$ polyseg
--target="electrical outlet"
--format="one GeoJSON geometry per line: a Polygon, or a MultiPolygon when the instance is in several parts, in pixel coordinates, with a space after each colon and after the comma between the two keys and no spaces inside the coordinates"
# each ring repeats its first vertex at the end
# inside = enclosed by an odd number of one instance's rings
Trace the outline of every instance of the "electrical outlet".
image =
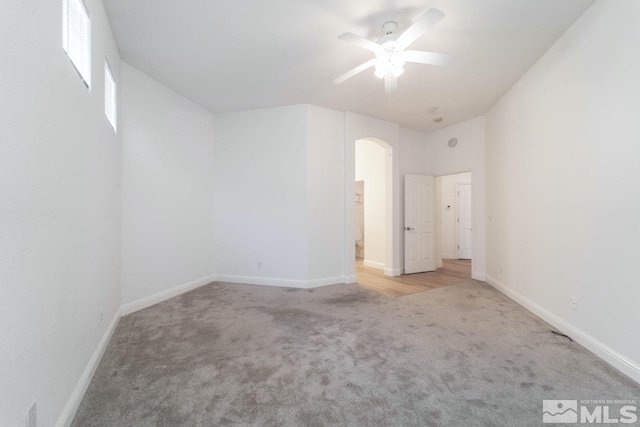
{"type": "Polygon", "coordinates": [[[29,409],[26,418],[26,427],[37,427],[37,403],[35,400],[29,409]]]}
{"type": "Polygon", "coordinates": [[[103,308],[100,308],[100,321],[102,324],[103,320],[103,308]]]}
{"type": "Polygon", "coordinates": [[[578,298],[574,296],[572,299],[571,304],[572,310],[578,310],[578,298]]]}
{"type": "Polygon", "coordinates": [[[257,264],[258,269],[262,269],[263,262],[262,261],[258,261],[257,264]]]}

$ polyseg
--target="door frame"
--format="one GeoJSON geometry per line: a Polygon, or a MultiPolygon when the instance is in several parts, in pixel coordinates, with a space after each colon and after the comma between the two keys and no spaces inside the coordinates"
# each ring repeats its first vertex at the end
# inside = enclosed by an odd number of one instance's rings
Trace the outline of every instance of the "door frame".
{"type": "Polygon", "coordinates": [[[394,201],[398,200],[397,182],[398,167],[395,163],[399,161],[394,154],[393,145],[379,138],[368,136],[347,140],[345,158],[345,279],[347,283],[355,282],[355,173],[355,146],[357,140],[366,140],[374,142],[385,149],[386,162],[385,169],[385,212],[386,216],[385,231],[385,261],[384,274],[388,276],[397,276],[402,274],[402,267],[399,267],[399,231],[396,226],[399,220],[398,203],[394,201]]]}
{"type": "MultiPolygon", "coordinates": [[[[479,207],[477,205],[479,202],[477,197],[473,197],[473,192],[472,197],[471,209],[473,229],[472,234],[472,278],[478,280],[485,281],[485,273],[476,275],[474,272],[473,267],[476,262],[475,257],[477,253],[476,249],[477,241],[477,223],[477,215],[479,207]]],[[[484,177],[483,171],[474,170],[473,168],[467,169],[444,169],[435,174],[436,178],[440,178],[444,176],[465,173],[471,173],[471,182],[466,182],[472,185],[472,190],[478,186],[483,190],[483,181],[477,179],[478,176],[484,177]]],[[[438,237],[437,244],[437,264],[438,268],[443,266],[441,242],[441,235],[442,217],[441,212],[437,214],[438,227],[437,228],[438,237]]],[[[440,193],[437,197],[436,202],[440,211],[442,208],[442,198],[440,193]]],[[[458,232],[456,226],[456,233],[458,232]]],[[[481,192],[480,194],[486,194],[481,192]]]]}
{"type": "Polygon", "coordinates": [[[359,139],[371,139],[383,141],[392,148],[387,152],[389,165],[387,179],[390,184],[391,191],[387,192],[387,197],[391,197],[391,206],[387,206],[387,231],[390,235],[391,244],[386,247],[387,255],[385,261],[385,274],[396,276],[402,274],[402,241],[401,204],[402,191],[400,179],[400,126],[396,123],[374,118],[351,112],[346,112],[344,116],[344,180],[344,201],[343,209],[345,213],[344,222],[343,268],[345,283],[352,283],[356,281],[355,244],[355,141],[359,139]]]}
{"type": "Polygon", "coordinates": [[[471,221],[472,237],[471,250],[471,255],[470,260],[473,260],[474,251],[473,238],[474,219],[473,212],[473,187],[471,182],[459,182],[455,184],[456,188],[456,212],[457,220],[455,231],[456,229],[456,239],[457,249],[456,254],[458,257],[458,259],[467,259],[465,258],[460,258],[460,249],[459,245],[460,241],[460,223],[459,221],[460,215],[459,190],[460,186],[469,186],[471,193],[471,202],[469,207],[470,211],[471,221]]]}

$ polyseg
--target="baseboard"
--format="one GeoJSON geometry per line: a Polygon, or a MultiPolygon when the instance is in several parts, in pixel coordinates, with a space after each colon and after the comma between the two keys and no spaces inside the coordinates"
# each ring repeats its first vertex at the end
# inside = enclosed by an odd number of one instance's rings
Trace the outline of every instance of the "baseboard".
{"type": "Polygon", "coordinates": [[[437,268],[442,268],[443,266],[443,262],[444,261],[441,260],[437,261],[437,265],[436,263],[437,268]]]}
{"type": "Polygon", "coordinates": [[[631,360],[595,338],[527,298],[518,292],[508,287],[499,281],[486,274],[486,282],[531,312],[570,337],[596,355],[635,381],[640,383],[640,365],[631,360]]]}
{"type": "Polygon", "coordinates": [[[347,275],[346,277],[345,275],[344,283],[350,284],[351,283],[355,283],[357,282],[356,275],[347,275]]]}
{"type": "Polygon", "coordinates": [[[391,268],[384,268],[384,274],[388,276],[400,276],[402,273],[402,269],[400,268],[393,269],[391,268]]]}
{"type": "Polygon", "coordinates": [[[311,280],[307,281],[307,287],[312,288],[331,285],[347,283],[344,276],[337,276],[333,277],[319,279],[311,280]]]}
{"type": "Polygon", "coordinates": [[[71,425],[82,400],[98,366],[121,317],[121,311],[119,308],[116,312],[107,329],[103,335],[67,402],[56,424],[56,427],[67,427],[71,425]]]}
{"type": "Polygon", "coordinates": [[[363,265],[365,266],[378,269],[381,270],[385,270],[385,264],[380,262],[373,261],[365,259],[364,258],[363,265]]]}
{"type": "Polygon", "coordinates": [[[172,288],[127,304],[122,305],[121,310],[123,316],[133,313],[179,295],[210,283],[216,280],[216,276],[212,274],[190,282],[172,288]]]}
{"type": "Polygon", "coordinates": [[[307,289],[330,285],[337,284],[347,283],[345,276],[338,276],[312,280],[299,280],[289,279],[271,278],[252,276],[244,276],[220,274],[216,274],[214,279],[218,282],[222,282],[244,284],[268,286],[285,287],[307,289]]]}
{"type": "Polygon", "coordinates": [[[484,273],[474,272],[472,272],[472,279],[474,279],[480,281],[485,281],[487,277],[484,273]]]}

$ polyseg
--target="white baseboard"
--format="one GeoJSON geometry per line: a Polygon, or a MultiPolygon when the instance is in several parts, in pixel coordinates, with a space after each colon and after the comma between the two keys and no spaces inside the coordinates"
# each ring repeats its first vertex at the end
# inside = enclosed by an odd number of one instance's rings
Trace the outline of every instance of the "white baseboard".
{"type": "Polygon", "coordinates": [[[356,275],[346,275],[345,278],[344,283],[350,284],[351,283],[355,283],[357,282],[356,275]]]}
{"type": "Polygon", "coordinates": [[[222,282],[244,284],[270,286],[285,287],[307,289],[330,285],[337,284],[347,283],[345,276],[340,276],[311,280],[299,280],[289,279],[271,278],[252,276],[244,276],[220,274],[216,274],[214,279],[218,282],[222,282]]]}
{"type": "Polygon", "coordinates": [[[487,277],[484,273],[476,272],[472,272],[472,279],[474,279],[480,281],[484,281],[488,278],[487,277]]]}
{"type": "Polygon", "coordinates": [[[385,270],[385,264],[380,262],[373,261],[365,259],[364,258],[363,265],[365,266],[378,269],[381,270],[385,270]]]}
{"type": "Polygon", "coordinates": [[[56,427],[67,427],[71,425],[82,400],[109,343],[121,317],[121,310],[118,309],[102,337],[69,398],[56,424],[56,427]]]}
{"type": "Polygon", "coordinates": [[[121,310],[123,316],[133,313],[179,295],[210,283],[216,280],[216,276],[212,274],[196,280],[172,288],[127,304],[122,305],[121,310]]]}
{"type": "Polygon", "coordinates": [[[307,286],[311,288],[339,284],[350,283],[345,280],[345,276],[336,276],[334,277],[324,278],[320,279],[310,280],[307,282],[307,286]]]}
{"type": "Polygon", "coordinates": [[[539,305],[490,276],[486,274],[486,282],[525,308],[577,342],[599,357],[640,384],[640,365],[626,357],[610,347],[539,305]]]}
{"type": "Polygon", "coordinates": [[[438,269],[439,268],[442,268],[443,266],[443,262],[442,260],[438,260],[436,265],[438,269]]]}
{"type": "Polygon", "coordinates": [[[384,268],[384,274],[388,276],[400,276],[402,273],[402,269],[400,268],[393,269],[391,268],[384,268]]]}

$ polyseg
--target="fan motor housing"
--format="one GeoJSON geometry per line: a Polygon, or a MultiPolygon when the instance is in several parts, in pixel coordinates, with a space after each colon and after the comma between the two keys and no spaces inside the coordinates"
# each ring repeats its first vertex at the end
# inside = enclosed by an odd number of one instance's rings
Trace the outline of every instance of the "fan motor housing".
{"type": "Polygon", "coordinates": [[[382,29],[384,34],[386,35],[390,35],[394,33],[397,28],[397,23],[394,21],[388,21],[383,24],[382,29]]]}

